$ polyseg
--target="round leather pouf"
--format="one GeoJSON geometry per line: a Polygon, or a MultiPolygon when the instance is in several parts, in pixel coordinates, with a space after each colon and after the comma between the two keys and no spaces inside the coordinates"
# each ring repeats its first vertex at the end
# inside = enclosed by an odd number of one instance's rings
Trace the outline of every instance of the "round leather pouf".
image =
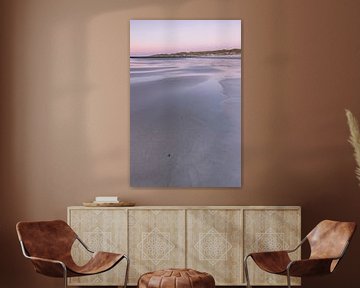
{"type": "Polygon", "coordinates": [[[200,272],[195,270],[189,269],[165,269],[167,270],[162,270],[151,272],[146,273],[141,276],[138,281],[138,288],[215,288],[215,281],[212,275],[204,272],[200,272]]]}

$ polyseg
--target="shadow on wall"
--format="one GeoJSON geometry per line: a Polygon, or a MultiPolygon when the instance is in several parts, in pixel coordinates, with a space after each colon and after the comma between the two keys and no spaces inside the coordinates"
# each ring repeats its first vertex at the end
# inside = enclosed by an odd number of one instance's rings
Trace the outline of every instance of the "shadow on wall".
{"type": "Polygon", "coordinates": [[[65,218],[65,207],[93,198],[98,192],[112,194],[128,183],[128,169],[124,162],[128,163],[128,139],[113,131],[128,131],[128,118],[127,109],[116,112],[119,108],[128,106],[128,79],[122,75],[128,75],[128,51],[123,48],[122,43],[128,40],[128,21],[126,11],[140,6],[152,8],[160,5],[167,15],[174,9],[174,4],[167,1],[66,1],[10,1],[1,1],[1,55],[0,77],[2,101],[0,108],[1,141],[0,184],[3,213],[0,226],[1,255],[6,259],[13,259],[0,264],[2,287],[62,287],[61,281],[36,275],[32,270],[31,265],[22,258],[15,231],[15,223],[21,220],[32,220],[65,218]],[[15,277],[15,271],[21,271],[22,277],[15,277]]]}

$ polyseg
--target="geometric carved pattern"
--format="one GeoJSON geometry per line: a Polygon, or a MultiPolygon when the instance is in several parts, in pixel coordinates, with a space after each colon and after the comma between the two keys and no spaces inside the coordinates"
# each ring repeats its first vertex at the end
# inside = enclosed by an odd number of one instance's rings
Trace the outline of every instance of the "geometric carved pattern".
{"type": "Polygon", "coordinates": [[[285,234],[282,232],[276,232],[271,228],[270,228],[264,232],[254,234],[256,235],[255,241],[253,245],[253,251],[277,251],[286,249],[289,245],[285,242],[284,237],[285,234]]]}
{"type": "MultiPolygon", "coordinates": [[[[284,250],[293,248],[299,243],[300,237],[300,211],[297,209],[250,209],[244,211],[244,222],[245,230],[244,241],[245,255],[252,252],[284,250]]],[[[248,260],[250,281],[254,285],[282,285],[286,284],[286,277],[267,273],[262,270],[251,260],[248,260]]],[[[290,256],[296,259],[300,259],[300,248],[297,252],[290,256]]],[[[297,278],[292,278],[291,282],[295,285],[299,285],[301,281],[297,278]]]]}
{"type": "Polygon", "coordinates": [[[185,268],[185,210],[175,209],[148,209],[139,209],[129,210],[128,215],[130,221],[131,218],[131,226],[129,226],[129,254],[131,262],[129,278],[130,283],[136,283],[140,275],[146,272],[151,271],[168,268],[185,268]]]}
{"type": "MultiPolygon", "coordinates": [[[[129,255],[131,262],[129,273],[129,285],[136,285],[139,276],[145,272],[169,268],[182,268],[186,267],[208,272],[214,276],[217,285],[244,286],[243,263],[243,257],[249,253],[267,250],[281,250],[295,247],[300,242],[300,223],[301,211],[299,207],[253,207],[249,206],[217,207],[183,207],[152,207],[148,206],[129,208],[96,208],[68,207],[68,223],[86,244],[93,250],[125,253],[129,255]]],[[[121,261],[116,267],[104,273],[91,276],[69,278],[69,284],[79,286],[118,286],[122,284],[125,270],[125,261],[121,261]]],[[[249,273],[251,283],[255,285],[277,286],[286,284],[286,277],[265,273],[256,266],[253,261],[249,260],[249,273]]],[[[76,263],[81,265],[87,262],[90,254],[76,241],[72,248],[72,255],[76,263]]],[[[293,278],[292,283],[297,286],[301,283],[298,278],[293,278]]],[[[300,250],[295,255],[291,255],[292,260],[300,258],[300,250]]]]}
{"type": "Polygon", "coordinates": [[[142,260],[149,260],[156,264],[163,260],[169,260],[170,252],[174,249],[175,245],[170,241],[170,233],[165,232],[161,232],[158,228],[154,228],[151,232],[147,233],[148,232],[142,232],[142,241],[138,244],[138,248],[141,249],[142,256],[142,260]]]}
{"type": "Polygon", "coordinates": [[[219,233],[215,228],[211,228],[208,232],[204,233],[200,233],[200,238],[198,242],[193,246],[199,253],[199,259],[208,261],[211,265],[215,265],[218,261],[223,260],[227,260],[227,252],[233,247],[227,239],[227,233],[219,233]]]}
{"type": "Polygon", "coordinates": [[[237,285],[242,283],[242,257],[243,259],[242,248],[243,233],[242,226],[242,209],[222,209],[196,209],[187,211],[187,266],[200,271],[205,271],[213,275],[217,285],[237,285]]]}
{"type": "MultiPolygon", "coordinates": [[[[121,210],[96,208],[94,209],[83,209],[69,210],[68,219],[70,225],[89,248],[94,251],[102,251],[122,253],[127,252],[127,219],[126,210],[121,210]]],[[[123,261],[107,272],[90,276],[82,277],[75,277],[69,278],[68,283],[71,285],[94,285],[98,286],[113,285],[120,285],[123,280],[125,268],[125,261],[123,261]]],[[[72,255],[76,264],[83,265],[90,259],[90,254],[76,241],[72,248],[72,255]]]]}
{"type": "Polygon", "coordinates": [[[111,241],[111,231],[106,231],[108,232],[101,231],[99,227],[96,227],[93,231],[89,232],[85,232],[84,235],[83,239],[87,246],[91,247],[94,251],[111,251],[111,248],[115,246],[114,245],[111,241]]]}

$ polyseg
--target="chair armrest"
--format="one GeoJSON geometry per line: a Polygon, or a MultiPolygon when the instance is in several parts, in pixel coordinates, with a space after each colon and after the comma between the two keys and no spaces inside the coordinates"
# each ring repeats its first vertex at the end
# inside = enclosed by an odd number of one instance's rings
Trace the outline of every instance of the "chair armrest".
{"type": "Polygon", "coordinates": [[[281,254],[286,253],[286,254],[294,252],[298,249],[306,242],[307,238],[306,237],[301,240],[301,241],[295,248],[291,249],[275,251],[256,252],[250,253],[243,259],[245,259],[251,256],[253,255],[251,254],[269,254],[267,255],[276,254],[281,254]]]}
{"type": "Polygon", "coordinates": [[[290,253],[286,250],[280,250],[278,251],[273,251],[255,252],[250,253],[244,258],[252,257],[255,261],[255,259],[264,258],[268,258],[277,257],[275,258],[282,257],[289,258],[288,253],[290,253]]]}
{"type": "Polygon", "coordinates": [[[269,255],[267,256],[278,254],[276,255],[283,254],[288,254],[288,251],[286,250],[280,250],[276,251],[271,251],[253,252],[248,254],[248,256],[258,255],[262,254],[263,255],[269,255]]]}
{"type": "Polygon", "coordinates": [[[25,248],[24,244],[20,239],[20,244],[22,252],[25,258],[30,259],[33,264],[36,271],[37,272],[48,276],[57,277],[62,277],[67,274],[67,270],[66,265],[62,262],[58,260],[42,258],[29,255],[25,248]]]}
{"type": "Polygon", "coordinates": [[[269,251],[265,252],[261,252],[251,253],[245,258],[245,263],[247,259],[249,257],[251,257],[254,261],[261,269],[270,273],[275,273],[277,274],[285,272],[286,270],[287,265],[291,262],[291,259],[290,259],[287,251],[269,251]]]}
{"type": "Polygon", "coordinates": [[[91,253],[96,253],[90,249],[79,237],[80,236],[76,235],[76,238],[87,251],[91,253]]]}
{"type": "Polygon", "coordinates": [[[44,275],[54,277],[66,277],[67,271],[66,265],[61,261],[57,260],[43,258],[30,256],[24,256],[29,259],[30,259],[34,266],[36,272],[37,272],[44,275]]]}
{"type": "Polygon", "coordinates": [[[303,238],[299,244],[294,248],[293,249],[285,250],[286,252],[290,253],[294,252],[304,244],[307,240],[306,236],[305,238],[303,238]]]}
{"type": "Polygon", "coordinates": [[[28,256],[25,257],[33,261],[47,262],[55,264],[60,264],[62,266],[66,267],[64,263],[62,261],[50,259],[38,257],[28,256]]]}
{"type": "Polygon", "coordinates": [[[310,259],[296,260],[289,263],[287,267],[287,270],[290,276],[297,276],[297,277],[317,275],[328,274],[332,272],[332,264],[334,260],[337,264],[337,262],[339,258],[321,258],[317,259],[310,259]]]}

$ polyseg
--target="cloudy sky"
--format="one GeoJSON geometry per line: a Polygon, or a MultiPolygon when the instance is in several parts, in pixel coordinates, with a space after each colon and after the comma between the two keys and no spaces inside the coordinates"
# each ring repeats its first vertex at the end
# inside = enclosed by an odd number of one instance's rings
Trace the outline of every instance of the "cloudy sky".
{"type": "Polygon", "coordinates": [[[241,20],[130,20],[130,56],[143,56],[161,53],[172,53],[186,51],[199,51],[223,49],[241,48],[241,20]]]}

